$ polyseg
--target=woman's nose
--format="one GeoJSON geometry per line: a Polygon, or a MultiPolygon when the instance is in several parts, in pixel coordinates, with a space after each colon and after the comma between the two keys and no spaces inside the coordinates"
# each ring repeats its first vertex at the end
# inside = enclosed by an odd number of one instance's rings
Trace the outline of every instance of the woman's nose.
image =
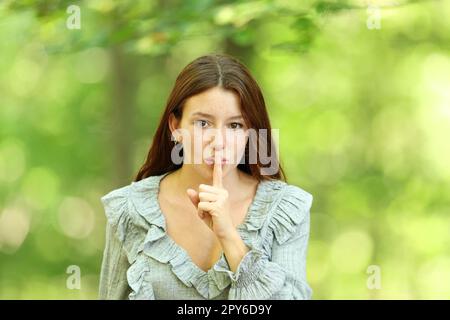
{"type": "Polygon", "coordinates": [[[212,148],[216,151],[221,151],[224,147],[225,143],[224,140],[225,136],[226,135],[222,134],[221,130],[216,130],[216,131],[213,137],[212,148]]]}

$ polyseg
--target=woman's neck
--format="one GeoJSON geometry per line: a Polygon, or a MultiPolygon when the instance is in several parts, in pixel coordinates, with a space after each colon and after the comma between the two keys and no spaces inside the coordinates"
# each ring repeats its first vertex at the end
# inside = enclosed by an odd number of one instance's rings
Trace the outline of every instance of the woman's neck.
{"type": "MultiPolygon", "coordinates": [[[[198,174],[198,172],[194,169],[193,165],[188,165],[184,164],[182,167],[170,174],[171,178],[171,182],[170,184],[172,190],[177,190],[180,192],[185,192],[189,188],[196,190],[198,190],[200,184],[212,185],[212,170],[211,173],[211,178],[206,178],[198,174]]],[[[235,168],[227,173],[223,177],[222,183],[224,188],[229,191],[231,197],[235,190],[238,194],[240,187],[247,181],[242,172],[241,173],[239,169],[235,168]]]]}
{"type": "MultiPolygon", "coordinates": [[[[198,172],[190,165],[183,165],[182,167],[171,173],[166,177],[163,180],[161,184],[165,190],[170,190],[171,195],[177,195],[177,200],[174,198],[170,198],[176,202],[181,201],[185,201],[189,202],[186,191],[190,188],[198,191],[200,184],[205,184],[212,185],[212,178],[204,178],[198,174],[198,172]]],[[[255,178],[235,168],[225,175],[222,182],[223,186],[229,193],[229,198],[231,202],[236,204],[254,197],[258,186],[258,182],[255,178]]]]}
{"type": "MultiPolygon", "coordinates": [[[[188,165],[184,164],[182,167],[175,172],[175,179],[180,186],[185,187],[185,189],[191,188],[198,189],[199,185],[202,184],[212,185],[212,169],[210,177],[206,177],[199,175],[198,171],[194,169],[194,165],[188,165]]],[[[242,175],[236,167],[225,174],[222,179],[223,187],[228,190],[238,187],[242,181],[242,175]]]]}

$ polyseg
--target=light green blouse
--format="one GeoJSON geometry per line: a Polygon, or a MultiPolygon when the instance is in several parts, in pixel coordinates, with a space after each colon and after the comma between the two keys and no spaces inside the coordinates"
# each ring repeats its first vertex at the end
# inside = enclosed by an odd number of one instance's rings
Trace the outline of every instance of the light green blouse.
{"type": "Polygon", "coordinates": [[[237,229],[243,241],[251,249],[240,262],[236,272],[232,272],[223,253],[221,257],[211,269],[206,272],[198,267],[192,260],[187,252],[167,234],[165,217],[161,211],[158,200],[160,181],[167,173],[161,175],[148,177],[120,188],[113,190],[101,198],[108,222],[106,228],[106,240],[100,276],[99,299],[237,299],[241,300],[256,299],[311,299],[312,291],[306,280],[306,261],[310,224],[310,210],[313,198],[311,194],[298,187],[279,180],[265,181],[260,182],[244,222],[237,229]]]}

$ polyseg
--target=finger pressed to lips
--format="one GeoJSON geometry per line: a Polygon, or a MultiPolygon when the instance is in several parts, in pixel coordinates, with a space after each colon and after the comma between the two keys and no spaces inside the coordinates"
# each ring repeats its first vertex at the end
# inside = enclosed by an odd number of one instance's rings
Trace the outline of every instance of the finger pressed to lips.
{"type": "MultiPolygon", "coordinates": [[[[216,160],[214,159],[209,158],[204,160],[205,164],[209,165],[210,166],[211,166],[215,165],[216,161],[216,160]]],[[[218,162],[222,164],[223,165],[229,163],[229,161],[225,159],[221,159],[223,160],[217,160],[217,163],[218,162]]]]}

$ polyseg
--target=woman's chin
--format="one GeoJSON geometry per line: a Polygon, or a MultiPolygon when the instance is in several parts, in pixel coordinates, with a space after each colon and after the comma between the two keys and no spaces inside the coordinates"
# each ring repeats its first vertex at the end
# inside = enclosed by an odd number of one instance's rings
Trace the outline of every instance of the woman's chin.
{"type": "MultiPolygon", "coordinates": [[[[208,171],[209,175],[213,176],[212,175],[214,170],[214,164],[210,164],[204,163],[201,165],[208,171]]],[[[231,167],[232,169],[232,165],[228,163],[225,163],[221,165],[222,167],[222,171],[223,173],[227,172],[231,167]]]]}
{"type": "MultiPolygon", "coordinates": [[[[214,163],[204,163],[208,168],[212,170],[214,167],[214,163]]],[[[226,163],[222,163],[221,165],[222,169],[223,170],[227,165],[226,163]]]]}

